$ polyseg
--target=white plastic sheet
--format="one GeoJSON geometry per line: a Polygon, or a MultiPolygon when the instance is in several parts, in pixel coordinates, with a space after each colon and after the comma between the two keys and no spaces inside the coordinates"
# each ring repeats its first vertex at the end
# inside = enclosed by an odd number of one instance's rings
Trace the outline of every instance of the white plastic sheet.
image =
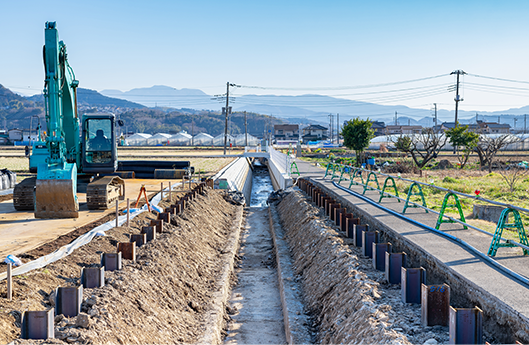
{"type": "MultiPolygon", "coordinates": [[[[115,220],[110,221],[101,225],[82,235],[72,242],[64,246],[49,254],[27,263],[12,270],[12,275],[14,276],[24,274],[38,268],[42,268],[71,254],[76,249],[86,244],[90,243],[93,238],[97,236],[101,236],[101,234],[115,227],[115,220]]],[[[144,205],[142,208],[130,213],[130,219],[132,219],[136,216],[148,210],[147,205],[144,205]]],[[[161,200],[161,193],[158,193],[150,202],[151,205],[157,205],[161,200]]],[[[120,226],[126,222],[127,217],[126,214],[118,217],[118,223],[120,226]]],[[[1,281],[7,278],[7,272],[0,273],[0,281],[1,281]]],[[[172,186],[173,190],[182,183],[179,183],[172,186]]],[[[163,191],[170,191],[167,186],[163,191]]]]}

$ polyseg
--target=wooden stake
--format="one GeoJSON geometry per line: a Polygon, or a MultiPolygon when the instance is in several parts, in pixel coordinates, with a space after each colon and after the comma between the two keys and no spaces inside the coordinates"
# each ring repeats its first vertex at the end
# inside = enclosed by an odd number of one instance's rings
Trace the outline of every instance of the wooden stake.
{"type": "Polygon", "coordinates": [[[163,190],[164,190],[163,186],[163,182],[161,182],[161,200],[163,200],[163,190]]]}
{"type": "Polygon", "coordinates": [[[12,265],[10,262],[7,266],[7,300],[10,301],[12,300],[12,265]]]}
{"type": "Polygon", "coordinates": [[[130,200],[131,199],[127,198],[127,227],[130,227],[130,200]]]}
{"type": "Polygon", "coordinates": [[[172,203],[172,186],[170,181],[169,184],[169,202],[172,203]]]}

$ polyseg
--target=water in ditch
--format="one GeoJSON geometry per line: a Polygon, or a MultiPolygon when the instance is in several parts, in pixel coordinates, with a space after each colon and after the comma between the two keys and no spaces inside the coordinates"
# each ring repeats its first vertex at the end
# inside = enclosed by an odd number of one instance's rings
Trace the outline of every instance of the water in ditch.
{"type": "Polygon", "coordinates": [[[273,192],[273,188],[271,180],[268,169],[256,166],[253,171],[252,190],[251,194],[250,207],[265,207],[267,206],[266,202],[270,193],[273,192]]]}
{"type": "Polygon", "coordinates": [[[247,210],[244,228],[241,234],[240,248],[238,253],[240,260],[235,270],[237,277],[237,284],[233,287],[228,309],[231,319],[228,325],[228,333],[225,339],[225,344],[285,344],[286,342],[280,296],[278,286],[278,278],[274,258],[273,243],[269,227],[268,210],[266,202],[268,196],[273,190],[271,180],[267,169],[257,168],[253,172],[253,180],[250,206],[247,210]]]}

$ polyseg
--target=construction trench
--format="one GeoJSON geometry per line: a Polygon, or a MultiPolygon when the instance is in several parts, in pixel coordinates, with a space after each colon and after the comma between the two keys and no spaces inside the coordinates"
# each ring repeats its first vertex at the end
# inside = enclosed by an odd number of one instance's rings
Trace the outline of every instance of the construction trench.
{"type": "MultiPolygon", "coordinates": [[[[363,343],[433,344],[449,342],[449,325],[426,326],[421,321],[421,303],[403,303],[400,284],[388,284],[384,271],[375,269],[373,263],[345,232],[306,193],[298,188],[274,192],[267,169],[254,166],[242,184],[251,190],[245,208],[222,190],[214,190],[203,184],[193,190],[172,192],[172,201],[166,195],[159,205],[162,209],[179,204],[156,237],[135,249],[135,260],[123,258],[121,270],[104,271],[104,286],[82,289],[78,316],[53,315],[51,329],[54,339],[42,340],[21,339],[22,316],[24,311],[55,310],[65,304],[57,305],[55,289],[59,287],[78,287],[81,283],[80,273],[83,268],[99,268],[102,253],[115,253],[118,243],[125,243],[158,218],[155,212],[144,212],[132,220],[130,227],[121,226],[108,230],[104,236],[99,236],[61,260],[14,278],[13,301],[6,301],[6,280],[0,282],[0,343],[77,343],[88,344],[111,343],[224,343],[228,344],[273,343],[363,343]]],[[[483,342],[500,343],[528,340],[527,327],[516,323],[506,313],[496,319],[486,318],[483,329],[483,342]]],[[[56,248],[52,242],[21,257],[33,259],[56,248]]],[[[450,274],[439,269],[428,279],[445,280],[450,274]]],[[[457,304],[463,305],[469,298],[457,291],[453,294],[457,304]]],[[[452,288],[463,289],[455,277],[448,277],[452,288]]],[[[5,271],[5,265],[0,265],[0,272],[5,271]]],[[[489,306],[484,303],[480,307],[485,310],[489,306]]]]}

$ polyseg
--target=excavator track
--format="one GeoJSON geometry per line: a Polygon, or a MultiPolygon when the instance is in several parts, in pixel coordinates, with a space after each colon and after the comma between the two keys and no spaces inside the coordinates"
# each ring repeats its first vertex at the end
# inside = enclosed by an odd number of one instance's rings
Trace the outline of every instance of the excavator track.
{"type": "Polygon", "coordinates": [[[31,177],[25,179],[19,183],[14,187],[13,196],[13,200],[14,208],[19,211],[33,211],[35,207],[35,197],[34,193],[36,184],[36,177],[31,177]]]}
{"type": "Polygon", "coordinates": [[[106,176],[97,179],[88,184],[86,196],[87,200],[88,209],[92,210],[103,209],[108,209],[114,204],[116,200],[124,200],[125,196],[125,184],[124,180],[117,176],[106,176]]]}

